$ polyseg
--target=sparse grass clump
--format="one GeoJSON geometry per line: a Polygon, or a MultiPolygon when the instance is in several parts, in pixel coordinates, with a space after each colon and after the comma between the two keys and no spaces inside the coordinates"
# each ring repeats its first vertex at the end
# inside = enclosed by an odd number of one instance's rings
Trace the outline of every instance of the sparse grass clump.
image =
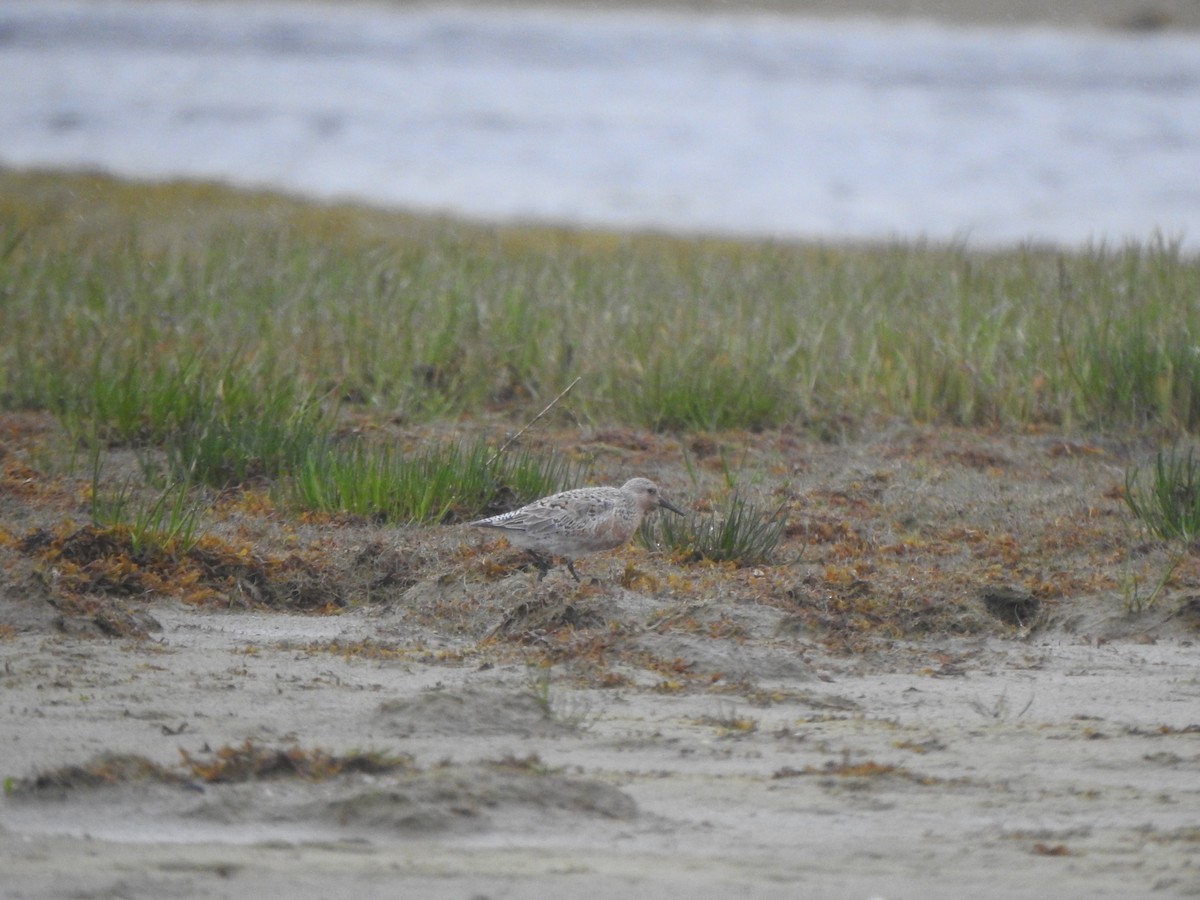
{"type": "Polygon", "coordinates": [[[1158,452],[1148,485],[1143,483],[1140,470],[1135,466],[1127,470],[1123,497],[1129,509],[1151,534],[1167,543],[1169,547],[1168,558],[1149,593],[1144,593],[1136,576],[1126,575],[1123,586],[1126,610],[1130,612],[1138,612],[1155,605],[1187,555],[1195,548],[1200,532],[1200,463],[1189,448],[1186,456],[1175,450],[1158,452]]]}
{"type": "Polygon", "coordinates": [[[661,515],[647,521],[639,532],[639,539],[650,549],[663,548],[684,561],[708,561],[732,563],[740,567],[769,563],[783,535],[786,522],[780,511],[767,513],[735,493],[730,499],[727,508],[722,512],[680,518],[661,515]]]}
{"type": "Polygon", "coordinates": [[[128,536],[134,557],[152,553],[186,553],[193,549],[200,535],[200,519],[204,508],[202,502],[186,482],[172,482],[149,497],[142,497],[130,483],[122,484],[113,491],[106,491],[96,477],[92,484],[91,515],[93,524],[100,529],[122,529],[128,536]]]}
{"type": "Polygon", "coordinates": [[[1158,452],[1148,486],[1142,483],[1141,472],[1136,466],[1126,472],[1124,499],[1131,512],[1158,538],[1168,541],[1178,540],[1190,545],[1200,534],[1200,463],[1189,449],[1186,455],[1176,451],[1158,452]]]}

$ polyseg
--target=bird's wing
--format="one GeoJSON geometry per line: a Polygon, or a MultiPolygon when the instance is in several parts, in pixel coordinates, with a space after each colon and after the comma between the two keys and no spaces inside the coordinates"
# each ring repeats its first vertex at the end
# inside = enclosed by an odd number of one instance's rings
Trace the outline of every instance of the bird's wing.
{"type": "Polygon", "coordinates": [[[556,533],[567,523],[585,521],[611,514],[618,504],[620,497],[585,488],[565,492],[547,497],[519,509],[470,523],[471,525],[524,532],[534,535],[556,533]]]}
{"type": "Polygon", "coordinates": [[[546,507],[561,510],[562,514],[581,518],[599,517],[614,510],[620,498],[619,494],[597,491],[585,488],[566,492],[546,499],[546,507]]]}

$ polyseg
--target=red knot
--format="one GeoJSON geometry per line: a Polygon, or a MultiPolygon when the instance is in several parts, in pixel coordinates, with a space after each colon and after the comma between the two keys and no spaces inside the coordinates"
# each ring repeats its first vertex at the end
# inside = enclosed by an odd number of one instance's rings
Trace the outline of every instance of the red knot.
{"type": "Polygon", "coordinates": [[[572,577],[581,581],[573,565],[575,558],[585,554],[613,549],[632,539],[646,514],[660,507],[681,515],[682,511],[662,497],[657,486],[649,479],[638,477],[628,481],[621,487],[593,487],[571,490],[544,497],[518,509],[469,523],[473,526],[498,529],[515,546],[528,552],[539,570],[539,581],[552,566],[547,557],[564,557],[572,577]]]}

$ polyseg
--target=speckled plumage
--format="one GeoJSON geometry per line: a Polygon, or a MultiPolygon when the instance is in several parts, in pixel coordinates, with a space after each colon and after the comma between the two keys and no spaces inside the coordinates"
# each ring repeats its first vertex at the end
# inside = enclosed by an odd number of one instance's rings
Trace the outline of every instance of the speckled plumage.
{"type": "Polygon", "coordinates": [[[682,515],[681,511],[660,495],[657,487],[650,479],[632,478],[621,487],[594,487],[571,490],[548,496],[515,510],[469,523],[473,526],[500,530],[513,545],[530,553],[543,577],[551,566],[545,556],[565,557],[571,575],[579,580],[573,564],[580,555],[617,548],[632,538],[646,514],[660,507],[682,515]]]}

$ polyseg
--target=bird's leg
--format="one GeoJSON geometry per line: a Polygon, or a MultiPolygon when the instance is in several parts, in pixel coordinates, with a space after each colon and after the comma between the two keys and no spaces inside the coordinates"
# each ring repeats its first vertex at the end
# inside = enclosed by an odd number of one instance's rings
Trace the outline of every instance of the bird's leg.
{"type": "Polygon", "coordinates": [[[531,550],[527,551],[539,573],[537,581],[542,580],[551,568],[551,563],[539,554],[531,550]]]}
{"type": "Polygon", "coordinates": [[[573,560],[567,560],[567,566],[570,573],[573,576],[577,583],[581,583],[581,580],[576,571],[573,564],[573,560]]]}

